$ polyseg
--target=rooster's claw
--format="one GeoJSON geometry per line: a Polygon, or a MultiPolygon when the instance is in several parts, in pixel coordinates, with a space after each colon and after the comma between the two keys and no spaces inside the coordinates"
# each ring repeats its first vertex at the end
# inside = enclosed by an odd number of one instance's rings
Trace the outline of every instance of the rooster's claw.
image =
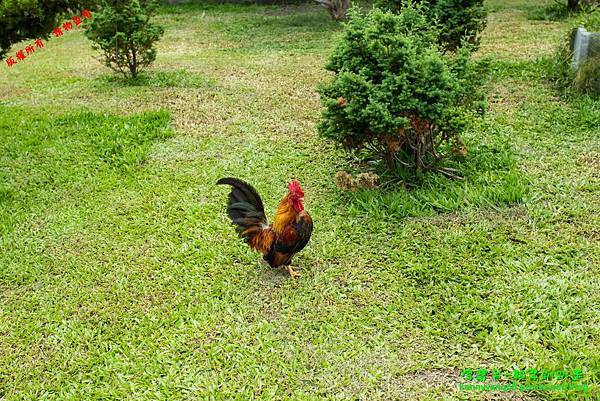
{"type": "Polygon", "coordinates": [[[286,266],[286,269],[292,278],[296,278],[300,276],[301,275],[298,271],[294,270],[290,265],[286,266]]]}

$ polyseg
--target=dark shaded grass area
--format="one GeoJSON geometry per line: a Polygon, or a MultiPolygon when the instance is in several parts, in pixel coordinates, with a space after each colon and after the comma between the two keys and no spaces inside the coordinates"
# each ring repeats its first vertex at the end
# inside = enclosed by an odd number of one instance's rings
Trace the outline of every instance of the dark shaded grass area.
{"type": "Polygon", "coordinates": [[[35,210],[39,212],[66,195],[84,191],[97,185],[100,180],[111,180],[117,186],[120,178],[125,177],[143,164],[153,144],[172,135],[168,113],[148,113],[138,116],[124,117],[94,113],[89,111],[71,112],[66,115],[55,117],[21,108],[3,108],[0,124],[0,197],[0,234],[5,235],[12,231],[17,223],[35,210]]]}

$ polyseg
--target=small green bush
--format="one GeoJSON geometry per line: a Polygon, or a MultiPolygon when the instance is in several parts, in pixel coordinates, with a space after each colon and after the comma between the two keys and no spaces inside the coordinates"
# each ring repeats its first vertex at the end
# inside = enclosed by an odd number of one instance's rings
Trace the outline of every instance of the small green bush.
{"type": "Polygon", "coordinates": [[[164,33],[164,29],[150,22],[158,5],[156,1],[150,0],[106,0],[95,14],[93,20],[86,30],[87,37],[94,43],[92,48],[103,51],[105,65],[114,71],[122,74],[126,77],[135,78],[141,70],[150,65],[156,59],[156,50],[154,45],[164,33]]]}
{"type": "Polygon", "coordinates": [[[528,18],[532,20],[542,20],[559,21],[580,13],[588,13],[592,12],[600,6],[600,0],[570,0],[566,2],[563,0],[554,0],[543,7],[538,7],[531,9],[528,13],[528,18]]]}
{"type": "Polygon", "coordinates": [[[424,11],[429,19],[437,22],[440,32],[439,40],[441,45],[447,50],[453,51],[460,47],[464,40],[477,48],[479,42],[479,35],[486,26],[487,11],[484,5],[484,0],[378,0],[377,3],[380,7],[397,13],[407,6],[418,5],[422,6],[424,11]]]}
{"type": "Polygon", "coordinates": [[[588,12],[597,7],[600,5],[600,1],[598,0],[567,0],[567,7],[569,10],[576,11],[586,11],[588,12]]]}
{"type": "Polygon", "coordinates": [[[444,53],[439,46],[439,31],[429,23],[426,15],[418,8],[407,6],[397,14],[376,9],[365,15],[353,8],[341,40],[325,67],[336,74],[333,81],[318,88],[325,108],[319,130],[321,135],[341,143],[345,148],[358,152],[361,157],[386,161],[387,169],[397,178],[410,178],[425,171],[436,170],[454,177],[456,172],[438,165],[441,160],[452,153],[464,154],[465,150],[459,135],[472,116],[483,108],[483,95],[479,88],[483,77],[470,60],[470,48],[465,46],[455,53],[444,53]]]}

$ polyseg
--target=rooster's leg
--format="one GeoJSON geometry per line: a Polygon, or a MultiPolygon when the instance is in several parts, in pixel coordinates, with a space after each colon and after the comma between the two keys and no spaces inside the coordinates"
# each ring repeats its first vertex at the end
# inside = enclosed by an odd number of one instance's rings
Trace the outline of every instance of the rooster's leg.
{"type": "Polygon", "coordinates": [[[293,269],[291,265],[286,265],[285,267],[288,272],[292,278],[296,278],[300,276],[300,273],[297,271],[293,269]]]}

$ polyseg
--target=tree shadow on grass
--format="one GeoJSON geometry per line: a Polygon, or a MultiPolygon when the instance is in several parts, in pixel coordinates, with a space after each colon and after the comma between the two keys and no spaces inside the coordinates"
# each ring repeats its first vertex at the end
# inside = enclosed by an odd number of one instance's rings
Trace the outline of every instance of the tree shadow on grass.
{"type": "Polygon", "coordinates": [[[146,71],[140,74],[135,78],[126,78],[120,75],[112,74],[107,74],[101,75],[95,78],[96,83],[100,86],[117,87],[144,87],[167,88],[194,88],[211,87],[216,85],[216,81],[212,79],[199,74],[191,73],[184,69],[177,70],[157,71],[146,71]]]}

